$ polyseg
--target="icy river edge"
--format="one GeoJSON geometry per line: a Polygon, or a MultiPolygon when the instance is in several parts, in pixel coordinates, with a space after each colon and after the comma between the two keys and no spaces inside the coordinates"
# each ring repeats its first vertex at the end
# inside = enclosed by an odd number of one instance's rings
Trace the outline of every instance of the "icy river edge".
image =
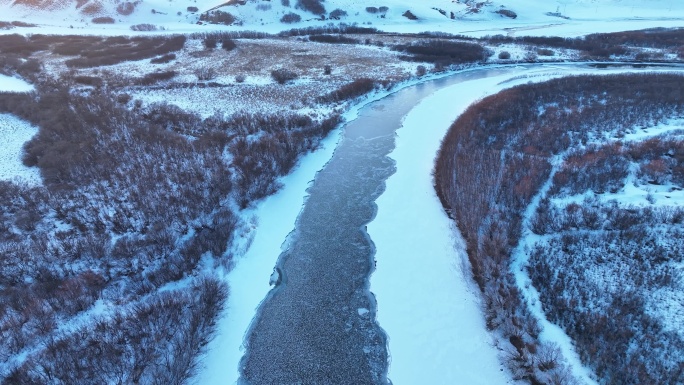
{"type": "MultiPolygon", "coordinates": [[[[387,180],[384,194],[376,201],[378,208],[377,217],[367,226],[376,248],[377,269],[371,278],[371,289],[378,301],[378,323],[388,333],[391,362],[388,376],[395,384],[425,382],[437,384],[468,380],[472,383],[506,383],[511,381],[496,359],[497,352],[485,327],[479,304],[477,288],[471,285],[463,250],[433,191],[431,175],[432,164],[439,142],[451,123],[471,103],[487,95],[521,83],[581,73],[607,73],[635,71],[631,69],[598,70],[576,65],[535,65],[500,68],[505,74],[473,80],[479,71],[489,71],[493,68],[481,68],[460,72],[452,76],[463,76],[462,82],[444,88],[423,99],[405,118],[403,127],[398,130],[396,148],[390,155],[396,162],[397,172],[387,180]]],[[[244,334],[254,316],[254,312],[270,289],[269,278],[281,250],[281,245],[293,228],[307,195],[306,190],[313,178],[332,156],[343,127],[326,139],[322,149],[305,157],[293,173],[282,179],[285,186],[281,191],[260,203],[254,211],[244,214],[258,219],[251,234],[245,234],[246,238],[253,237],[250,249],[242,256],[237,258],[235,268],[225,277],[232,288],[225,315],[219,322],[219,333],[209,346],[210,351],[203,361],[204,367],[197,382],[204,384],[231,384],[237,381],[244,334]]],[[[375,95],[349,111],[345,117],[351,122],[364,106],[389,94],[375,95]]]]}

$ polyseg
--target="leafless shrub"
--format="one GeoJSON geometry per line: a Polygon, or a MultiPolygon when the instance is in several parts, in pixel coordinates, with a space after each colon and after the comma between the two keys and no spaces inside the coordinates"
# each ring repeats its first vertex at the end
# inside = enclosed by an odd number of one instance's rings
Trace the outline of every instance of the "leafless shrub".
{"type": "Polygon", "coordinates": [[[117,6],[116,10],[118,14],[126,16],[130,15],[135,11],[136,5],[139,3],[135,2],[125,1],[126,2],[119,3],[117,6]]]}
{"type": "Polygon", "coordinates": [[[214,79],[217,75],[215,69],[211,67],[200,67],[195,70],[195,74],[200,81],[205,81],[214,79]]]}
{"type": "Polygon", "coordinates": [[[292,12],[287,13],[281,17],[280,21],[283,23],[291,24],[293,23],[297,23],[301,21],[301,16],[297,14],[292,12]]]}
{"type": "Polygon", "coordinates": [[[320,100],[323,103],[333,103],[355,98],[363,95],[375,89],[375,83],[372,79],[366,78],[361,78],[353,81],[326,95],[321,97],[320,100]]]}
{"type": "Polygon", "coordinates": [[[296,7],[317,15],[322,15],[326,13],[325,8],[321,3],[321,0],[297,0],[296,7]]]}
{"type": "Polygon", "coordinates": [[[157,31],[158,29],[159,28],[155,25],[151,24],[144,23],[146,24],[141,24],[131,25],[131,30],[136,31],[157,31]]]}
{"type": "Polygon", "coordinates": [[[91,20],[92,23],[97,24],[114,24],[115,22],[115,20],[111,17],[105,16],[103,17],[96,17],[91,20]]]}
{"type": "Polygon", "coordinates": [[[285,84],[293,80],[298,78],[298,74],[288,69],[280,68],[275,70],[271,71],[271,76],[277,83],[281,84],[285,84]]]}

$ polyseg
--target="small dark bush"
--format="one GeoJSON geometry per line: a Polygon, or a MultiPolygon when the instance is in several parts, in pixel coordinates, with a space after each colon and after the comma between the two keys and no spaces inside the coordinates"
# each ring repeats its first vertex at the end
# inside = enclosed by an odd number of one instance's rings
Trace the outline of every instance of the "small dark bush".
{"type": "Polygon", "coordinates": [[[290,12],[284,15],[283,15],[280,21],[288,24],[297,23],[301,21],[301,16],[295,13],[290,12]]]}
{"type": "Polygon", "coordinates": [[[115,20],[111,17],[96,17],[91,20],[92,23],[97,24],[114,24],[115,22],[115,20]]]}
{"type": "Polygon", "coordinates": [[[214,79],[216,76],[216,72],[213,68],[209,67],[202,67],[195,70],[195,74],[200,81],[205,81],[214,79]]]}
{"type": "Polygon", "coordinates": [[[294,72],[290,70],[282,68],[271,71],[271,75],[274,80],[280,84],[285,84],[290,81],[295,79],[299,76],[294,72]]]}
{"type": "Polygon", "coordinates": [[[199,11],[198,7],[193,6],[189,6],[188,8],[187,6],[187,11],[191,13],[195,13],[199,11]]]}
{"type": "Polygon", "coordinates": [[[332,72],[332,67],[329,65],[325,65],[324,68],[324,74],[326,75],[330,75],[332,72]]]}
{"type": "Polygon", "coordinates": [[[650,59],[650,54],[646,52],[640,52],[635,55],[635,60],[640,61],[645,61],[649,59],[650,59]]]}
{"type": "Polygon", "coordinates": [[[341,9],[335,9],[329,14],[329,18],[331,19],[338,20],[342,18],[347,16],[348,14],[347,12],[341,9]]]}
{"type": "Polygon", "coordinates": [[[103,11],[103,7],[101,3],[97,2],[91,2],[83,7],[80,12],[84,15],[89,16],[93,16],[103,11]]]}
{"type": "Polygon", "coordinates": [[[176,54],[172,53],[155,58],[151,59],[150,63],[155,64],[161,64],[168,63],[171,61],[176,59],[176,54]]]}
{"type": "Polygon", "coordinates": [[[507,17],[513,19],[517,18],[517,14],[514,12],[510,10],[506,9],[503,9],[496,11],[496,13],[501,15],[502,16],[507,17]]]}
{"type": "Polygon", "coordinates": [[[235,41],[229,38],[224,38],[222,41],[222,49],[224,49],[226,51],[230,51],[236,48],[236,44],[235,41]]]}
{"type": "Polygon", "coordinates": [[[498,58],[503,60],[507,60],[511,58],[511,54],[507,51],[502,51],[498,54],[498,58]]]}
{"type": "Polygon", "coordinates": [[[418,65],[416,69],[416,76],[420,77],[424,76],[427,72],[427,70],[425,66],[423,65],[418,65]]]}
{"type": "Polygon", "coordinates": [[[155,25],[146,23],[142,24],[133,25],[129,28],[134,31],[155,31],[159,28],[155,25]]]}
{"type": "Polygon", "coordinates": [[[407,10],[406,12],[402,14],[402,16],[408,18],[410,20],[416,20],[419,18],[413,14],[410,10],[407,10]]]}
{"type": "Polygon", "coordinates": [[[549,49],[541,48],[543,49],[538,49],[537,53],[541,56],[553,56],[555,52],[549,49]]]}
{"type": "Polygon", "coordinates": [[[238,83],[243,83],[246,79],[246,78],[244,74],[239,74],[235,76],[235,81],[238,83]]]}
{"type": "Polygon", "coordinates": [[[383,13],[385,13],[389,11],[389,8],[386,6],[382,6],[378,8],[378,12],[383,13]]]}
{"type": "Polygon", "coordinates": [[[216,48],[218,43],[215,37],[211,36],[207,36],[203,41],[203,45],[204,45],[206,49],[211,49],[209,50],[216,48]]]}
{"type": "Polygon", "coordinates": [[[151,85],[161,81],[169,80],[176,76],[176,71],[165,71],[163,72],[156,72],[147,74],[143,77],[137,80],[136,83],[140,85],[151,85]]]}
{"type": "Polygon", "coordinates": [[[212,24],[216,24],[231,25],[236,22],[236,18],[230,13],[218,10],[214,10],[216,11],[211,11],[204,13],[200,16],[200,20],[212,24]]]}
{"type": "Polygon", "coordinates": [[[281,4],[286,7],[289,7],[290,5],[290,0],[281,0],[281,4]]]}
{"type": "Polygon", "coordinates": [[[373,14],[378,13],[378,8],[373,6],[369,6],[371,7],[366,7],[366,11],[369,13],[373,14]]]}
{"type": "Polygon", "coordinates": [[[136,3],[128,2],[119,3],[116,9],[118,14],[123,15],[125,16],[130,15],[135,11],[136,3]]]}
{"type": "Polygon", "coordinates": [[[101,86],[103,83],[102,79],[98,77],[88,76],[75,76],[74,79],[75,82],[78,83],[91,86],[101,86]]]}
{"type": "Polygon", "coordinates": [[[326,13],[325,7],[322,5],[320,0],[298,0],[296,7],[317,15],[322,15],[326,13]]]}
{"type": "Polygon", "coordinates": [[[121,104],[127,104],[132,98],[129,94],[125,93],[121,93],[123,94],[119,94],[116,98],[116,101],[121,104]]]}

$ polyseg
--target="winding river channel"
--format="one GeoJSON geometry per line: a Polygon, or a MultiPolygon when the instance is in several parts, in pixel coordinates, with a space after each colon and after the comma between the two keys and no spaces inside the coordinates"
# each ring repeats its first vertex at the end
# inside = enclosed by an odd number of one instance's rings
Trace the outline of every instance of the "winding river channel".
{"type": "MultiPolygon", "coordinates": [[[[439,90],[474,80],[506,76],[509,82],[524,82],[531,69],[545,68],[546,76],[557,76],[569,68],[580,72],[597,71],[588,66],[532,65],[476,69],[406,87],[362,108],[358,117],[346,125],[332,157],[316,175],[309,188],[295,226],[283,245],[271,278],[273,286],[261,303],[244,337],[244,354],[239,364],[239,384],[388,384],[392,382],[388,373],[389,363],[388,336],[376,320],[377,304],[369,285],[369,279],[375,268],[375,247],[366,230],[366,225],[375,218],[377,211],[375,202],[384,191],[387,179],[396,172],[395,161],[388,156],[395,148],[396,132],[409,112],[425,98],[439,90]]],[[[233,286],[231,296],[239,295],[244,288],[233,286]]],[[[473,95],[473,102],[483,95],[473,95]]],[[[283,240],[271,239],[272,244],[283,240]]],[[[431,122],[425,122],[426,130],[431,122]]]]}

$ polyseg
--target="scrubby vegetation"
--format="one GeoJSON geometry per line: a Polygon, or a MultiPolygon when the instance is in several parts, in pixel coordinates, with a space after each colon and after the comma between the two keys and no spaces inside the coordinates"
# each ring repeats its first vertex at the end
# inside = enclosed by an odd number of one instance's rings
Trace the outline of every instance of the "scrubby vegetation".
{"type": "MultiPolygon", "coordinates": [[[[684,114],[684,96],[678,91],[684,84],[684,78],[674,75],[623,75],[566,78],[535,85],[519,86],[489,97],[468,109],[453,125],[443,143],[435,169],[436,190],[445,208],[456,221],[465,241],[474,276],[485,298],[487,326],[503,337],[505,357],[515,377],[537,383],[573,383],[570,379],[558,382],[565,370],[561,361],[544,359],[554,348],[540,341],[537,321],[529,312],[511,272],[512,253],[522,236],[524,212],[540,189],[555,172],[553,158],[599,138],[620,136],[668,117],[684,114]]],[[[602,383],[631,384],[668,382],[681,375],[681,369],[675,361],[663,359],[666,348],[677,357],[682,354],[682,337],[662,329],[646,311],[639,286],[607,293],[601,280],[586,281],[585,268],[600,256],[615,261],[601,267],[621,276],[622,267],[631,266],[634,272],[659,266],[653,274],[639,275],[638,284],[653,288],[661,287],[665,267],[682,256],[670,241],[653,242],[658,233],[640,239],[635,231],[643,231],[651,221],[628,207],[606,217],[598,211],[590,216],[595,226],[621,226],[605,238],[592,239],[593,234],[580,232],[574,237],[578,215],[585,209],[570,205],[573,226],[565,227],[563,218],[547,212],[536,220],[533,229],[551,227],[559,235],[546,246],[539,246],[533,253],[530,275],[541,292],[547,314],[574,338],[582,359],[602,378],[602,383]],[[601,250],[610,240],[624,244],[605,255],[601,250]],[[579,241],[583,240],[591,252],[581,254],[579,241]],[[653,257],[633,258],[644,252],[653,257]]],[[[565,175],[564,168],[555,173],[554,183],[561,192],[570,188],[582,192],[589,188],[608,192],[620,187],[615,181],[624,179],[625,160],[614,159],[609,152],[597,157],[590,148],[586,154],[569,155],[564,165],[578,176],[565,175]],[[594,174],[610,178],[596,178],[594,174]]],[[[679,216],[673,212],[667,215],[656,214],[664,236],[677,236],[679,231],[666,225],[679,216]]],[[[679,154],[665,149],[682,148],[679,143],[663,145],[664,154],[652,155],[648,162],[679,154]]],[[[677,165],[670,163],[672,175],[680,172],[677,165]]]]}
{"type": "Polygon", "coordinates": [[[545,37],[524,36],[518,37],[507,37],[500,35],[487,38],[492,42],[521,43],[544,47],[572,49],[580,51],[584,59],[608,59],[616,55],[627,55],[635,49],[647,48],[668,49],[681,46],[684,39],[684,28],[678,29],[661,29],[592,34],[579,38],[545,37]]]}
{"type": "Polygon", "coordinates": [[[597,145],[574,152],[554,175],[550,192],[540,204],[532,220],[532,231],[543,237],[530,249],[530,274],[552,319],[564,327],[583,349],[581,354],[586,361],[594,361],[597,373],[609,383],[631,384],[652,383],[678,383],[684,381],[681,364],[668,359],[671,355],[684,353],[684,340],[679,330],[681,318],[676,315],[678,293],[682,292],[682,272],[679,267],[684,259],[684,207],[669,198],[670,193],[676,193],[684,187],[684,141],[679,138],[658,138],[636,143],[597,145]],[[649,190],[657,187],[664,192],[656,196],[649,194],[632,204],[635,197],[623,196],[624,189],[633,187],[649,190]]]}
{"type": "Polygon", "coordinates": [[[200,21],[205,22],[212,24],[217,24],[230,25],[234,24],[237,20],[231,13],[219,10],[215,10],[204,13],[200,16],[200,21]]]}
{"type": "Polygon", "coordinates": [[[181,50],[184,46],[187,37],[181,35],[157,37],[126,37],[122,36],[112,37],[78,36],[56,36],[35,34],[27,37],[19,35],[8,35],[0,37],[0,51],[4,55],[14,55],[19,57],[26,58],[37,52],[46,51],[63,56],[77,56],[66,60],[67,66],[78,68],[103,66],[116,64],[128,61],[152,58],[181,50]]]}
{"type": "Polygon", "coordinates": [[[326,13],[325,6],[320,2],[323,0],[297,0],[296,7],[317,15],[322,15],[326,13]]]}
{"type": "Polygon", "coordinates": [[[412,61],[438,63],[442,65],[451,64],[459,64],[484,61],[492,54],[479,44],[441,39],[423,39],[407,45],[398,45],[394,47],[395,50],[403,52],[407,54],[402,58],[412,61]]]}
{"type": "MultiPolygon", "coordinates": [[[[0,64],[12,73],[25,66],[42,67],[31,55],[42,50],[73,60],[73,56],[88,58],[91,51],[109,55],[127,46],[157,63],[155,72],[122,74],[106,69],[65,67],[57,79],[45,74],[34,75],[35,94],[0,94],[0,112],[14,114],[39,128],[39,133],[25,145],[24,164],[40,169],[44,186],[29,186],[0,181],[0,284],[0,344],[0,383],[182,383],[194,372],[197,358],[213,334],[215,318],[221,311],[228,290],[214,275],[212,266],[231,266],[231,247],[242,224],[235,213],[279,189],[278,177],[290,172],[301,155],[317,147],[321,139],[342,120],[331,105],[330,112],[307,115],[287,109],[264,113],[219,113],[204,117],[167,103],[143,103],[134,97],[136,89],[187,85],[176,83],[176,76],[191,74],[179,62],[167,67],[163,63],[187,56],[160,52],[161,39],[41,36],[0,38],[0,48],[15,52],[1,57],[0,64]]],[[[371,92],[376,82],[362,78],[329,95],[322,92],[310,98],[324,97],[333,104],[371,92]]],[[[222,42],[231,42],[232,32],[198,36],[195,45],[208,36],[222,42]]]]}
{"type": "Polygon", "coordinates": [[[280,21],[288,24],[297,23],[301,21],[301,16],[297,14],[292,12],[287,13],[281,17],[280,21]]]}

